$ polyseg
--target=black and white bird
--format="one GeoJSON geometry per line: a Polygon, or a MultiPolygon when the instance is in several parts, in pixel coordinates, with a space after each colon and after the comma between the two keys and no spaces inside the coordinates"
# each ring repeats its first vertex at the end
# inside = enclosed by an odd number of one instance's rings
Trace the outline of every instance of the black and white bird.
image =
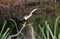
{"type": "Polygon", "coordinates": [[[30,13],[29,15],[25,16],[21,19],[19,20],[23,22],[23,26],[25,26],[27,20],[32,16],[33,12],[34,12],[38,9],[36,8],[37,9],[33,9],[30,13]]]}
{"type": "Polygon", "coordinates": [[[17,25],[20,25],[22,27],[26,25],[26,21],[32,16],[33,12],[35,12],[38,8],[34,9],[29,13],[29,15],[23,17],[18,19],[19,18],[13,17],[12,19],[16,21],[17,25]]]}
{"type": "MultiPolygon", "coordinates": [[[[30,14],[19,19],[13,16],[11,19],[15,20],[17,24],[18,25],[20,25],[16,27],[18,27],[18,31],[20,32],[17,33],[15,27],[13,28],[11,33],[14,32],[14,34],[17,34],[15,33],[19,34],[21,31],[24,33],[25,28],[23,31],[21,30],[26,26],[26,21],[33,15],[31,14],[37,10],[37,9],[38,8],[34,9],[30,12],[30,14]]],[[[17,38],[15,37],[17,35],[14,35],[13,35],[11,36],[16,38],[13,39],[17,38]]],[[[9,38],[10,38],[10,37],[9,36],[9,38]]]]}

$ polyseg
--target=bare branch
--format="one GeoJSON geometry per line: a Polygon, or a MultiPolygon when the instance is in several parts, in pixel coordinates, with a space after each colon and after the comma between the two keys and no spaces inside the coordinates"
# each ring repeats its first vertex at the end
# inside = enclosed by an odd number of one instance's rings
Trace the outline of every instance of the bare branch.
{"type": "MultiPolygon", "coordinates": [[[[12,35],[11,35],[6,39],[11,39],[12,37],[19,36],[19,35],[24,28],[26,26],[23,26],[20,31],[16,34],[12,35]]],[[[33,24],[32,22],[31,24],[27,24],[29,25],[33,24]]]]}

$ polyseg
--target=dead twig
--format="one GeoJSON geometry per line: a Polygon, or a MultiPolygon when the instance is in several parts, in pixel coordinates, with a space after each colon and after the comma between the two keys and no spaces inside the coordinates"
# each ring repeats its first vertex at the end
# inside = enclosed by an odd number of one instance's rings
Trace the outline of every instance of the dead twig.
{"type": "MultiPolygon", "coordinates": [[[[12,35],[11,35],[6,39],[11,39],[12,37],[19,36],[19,35],[21,32],[25,27],[26,26],[23,26],[20,31],[16,34],[12,35]]],[[[32,23],[28,24],[26,25],[29,25],[34,24],[32,23]]]]}

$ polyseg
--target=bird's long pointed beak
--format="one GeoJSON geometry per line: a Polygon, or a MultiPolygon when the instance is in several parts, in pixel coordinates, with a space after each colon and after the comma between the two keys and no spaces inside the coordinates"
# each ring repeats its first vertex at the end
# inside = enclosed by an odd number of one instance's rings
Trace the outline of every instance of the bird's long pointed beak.
{"type": "Polygon", "coordinates": [[[24,16],[25,20],[26,20],[31,17],[33,12],[35,12],[38,8],[34,9],[33,9],[28,16],[24,16]]]}

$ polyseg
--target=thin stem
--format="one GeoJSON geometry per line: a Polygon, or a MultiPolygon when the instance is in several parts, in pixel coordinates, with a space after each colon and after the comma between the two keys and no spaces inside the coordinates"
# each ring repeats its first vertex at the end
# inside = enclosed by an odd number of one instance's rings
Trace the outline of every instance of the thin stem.
{"type": "Polygon", "coordinates": [[[54,36],[50,28],[48,23],[46,22],[48,21],[45,21],[46,27],[50,33],[52,38],[53,39],[54,39],[54,36]]]}
{"type": "Polygon", "coordinates": [[[57,25],[57,23],[60,18],[60,16],[58,16],[55,23],[54,32],[54,36],[56,37],[57,25]]]}
{"type": "Polygon", "coordinates": [[[39,27],[44,38],[45,39],[46,39],[46,36],[44,32],[44,27],[42,28],[39,24],[39,27]]]}
{"type": "MultiPolygon", "coordinates": [[[[19,35],[24,28],[26,26],[23,26],[20,31],[16,34],[12,35],[11,35],[6,39],[11,39],[11,38],[19,35]]],[[[28,25],[30,25],[29,23],[28,25]]]]}
{"type": "Polygon", "coordinates": [[[18,33],[17,23],[12,19],[8,19],[13,22],[14,22],[14,23],[16,27],[18,33]]]}
{"type": "Polygon", "coordinates": [[[5,21],[3,25],[2,29],[0,33],[0,37],[6,25],[7,21],[5,21]]]}
{"type": "Polygon", "coordinates": [[[11,39],[11,38],[19,35],[24,28],[23,26],[20,31],[16,34],[12,35],[11,35],[6,39],[11,39]]]}

